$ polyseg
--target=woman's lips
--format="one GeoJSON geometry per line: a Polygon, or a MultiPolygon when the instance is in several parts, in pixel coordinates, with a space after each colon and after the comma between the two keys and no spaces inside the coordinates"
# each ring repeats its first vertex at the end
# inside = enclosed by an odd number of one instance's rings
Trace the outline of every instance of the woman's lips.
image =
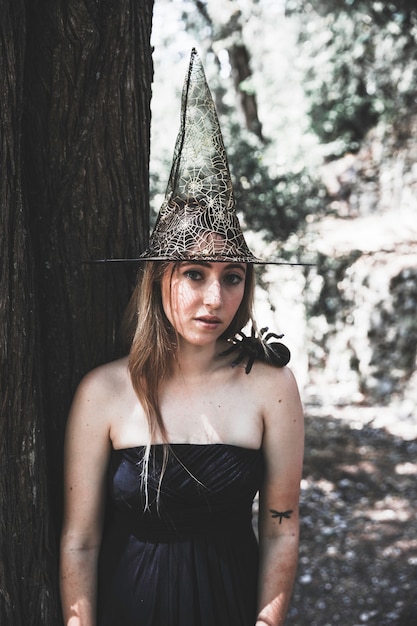
{"type": "Polygon", "coordinates": [[[221,322],[222,321],[218,318],[214,316],[201,316],[203,317],[198,317],[197,316],[196,321],[201,323],[210,327],[214,327],[218,326],[221,322]]]}

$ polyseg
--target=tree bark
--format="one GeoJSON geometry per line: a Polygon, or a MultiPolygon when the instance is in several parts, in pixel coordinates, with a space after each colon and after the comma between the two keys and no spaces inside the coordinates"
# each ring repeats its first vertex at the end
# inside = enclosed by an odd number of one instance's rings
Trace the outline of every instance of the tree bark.
{"type": "Polygon", "coordinates": [[[61,514],[62,450],[66,418],[75,388],[83,374],[96,365],[121,355],[124,349],[118,329],[134,281],[135,267],[127,265],[107,266],[83,263],[97,258],[137,256],[146,246],[149,228],[149,152],[152,61],[150,42],[153,1],[67,0],[0,0],[0,77],[2,92],[0,138],[1,143],[0,222],[1,287],[0,316],[3,331],[0,368],[1,417],[0,424],[0,623],[9,626],[55,626],[60,623],[57,589],[57,544],[61,514]]]}
{"type": "Polygon", "coordinates": [[[2,330],[0,358],[0,558],[0,624],[11,625],[52,624],[57,616],[57,599],[54,589],[49,543],[50,531],[46,477],[44,426],[41,409],[39,345],[37,303],[34,292],[33,257],[30,247],[26,196],[22,187],[22,112],[24,100],[23,74],[24,70],[26,14],[24,0],[2,0],[1,5],[0,36],[0,82],[2,89],[0,135],[0,200],[2,209],[0,215],[0,253],[1,257],[0,278],[0,326],[2,330]]]}
{"type": "Polygon", "coordinates": [[[104,0],[40,0],[32,12],[27,73],[30,104],[26,118],[28,164],[27,177],[32,190],[31,225],[36,250],[40,296],[41,337],[48,429],[52,467],[53,492],[58,516],[60,512],[60,463],[65,422],[73,392],[83,374],[93,367],[120,355],[123,348],[119,334],[120,322],[131,291],[134,275],[132,266],[97,266],[84,262],[109,257],[135,257],[145,247],[149,229],[149,196],[150,108],[152,69],[150,41],[153,1],[120,0],[116,3],[104,0]]]}

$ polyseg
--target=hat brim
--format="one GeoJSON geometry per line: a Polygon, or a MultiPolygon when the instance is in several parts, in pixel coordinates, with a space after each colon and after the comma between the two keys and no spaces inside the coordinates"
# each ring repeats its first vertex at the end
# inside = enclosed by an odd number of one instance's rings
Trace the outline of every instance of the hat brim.
{"type": "Polygon", "coordinates": [[[83,262],[87,264],[103,264],[107,265],[116,264],[140,264],[148,261],[167,262],[191,262],[204,262],[239,263],[245,263],[257,265],[271,265],[294,266],[313,266],[313,263],[287,261],[283,260],[264,260],[254,257],[250,259],[246,258],[232,258],[206,257],[200,256],[196,258],[189,257],[185,258],[177,258],[158,256],[150,256],[148,257],[141,257],[128,259],[124,258],[110,258],[85,261],[83,262]]]}

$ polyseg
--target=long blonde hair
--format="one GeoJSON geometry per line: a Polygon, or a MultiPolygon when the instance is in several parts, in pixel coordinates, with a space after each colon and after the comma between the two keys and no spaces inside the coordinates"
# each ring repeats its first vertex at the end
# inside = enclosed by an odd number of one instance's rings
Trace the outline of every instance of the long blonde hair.
{"type": "MultiPolygon", "coordinates": [[[[155,440],[159,438],[167,444],[167,435],[159,403],[159,391],[161,385],[171,372],[177,353],[177,333],[167,318],[163,309],[161,285],[162,279],[166,272],[170,271],[172,277],[177,263],[161,261],[147,261],[138,273],[138,280],[125,316],[125,331],[131,344],[128,365],[133,387],[147,417],[149,430],[149,439],[143,465],[142,478],[146,481],[150,447],[155,440]]],[[[253,265],[248,264],[246,270],[244,295],[234,318],[221,338],[225,339],[231,338],[237,333],[251,320],[253,324],[254,272],[253,265]]],[[[167,446],[165,446],[164,467],[167,460],[167,446]]]]}

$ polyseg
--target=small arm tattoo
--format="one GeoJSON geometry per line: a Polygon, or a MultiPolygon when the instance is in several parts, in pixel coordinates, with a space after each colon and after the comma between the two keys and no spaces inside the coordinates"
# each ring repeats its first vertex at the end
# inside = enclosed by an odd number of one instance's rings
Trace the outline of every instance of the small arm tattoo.
{"type": "Polygon", "coordinates": [[[288,510],[284,512],[280,512],[273,509],[270,509],[271,516],[274,518],[279,518],[279,524],[281,524],[283,518],[288,519],[290,519],[291,515],[293,512],[293,510],[288,510]]]}

